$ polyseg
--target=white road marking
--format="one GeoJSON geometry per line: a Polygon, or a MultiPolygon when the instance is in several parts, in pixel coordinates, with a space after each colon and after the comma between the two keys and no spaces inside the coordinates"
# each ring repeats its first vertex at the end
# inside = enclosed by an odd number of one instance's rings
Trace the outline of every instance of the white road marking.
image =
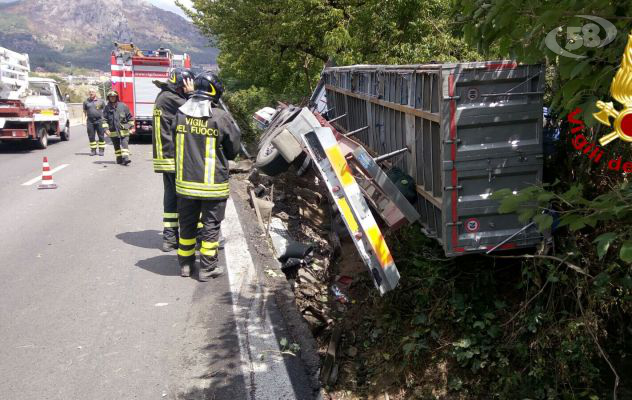
{"type": "MultiPolygon", "coordinates": [[[[38,176],[22,184],[22,186],[29,186],[41,180],[41,175],[38,176]]],[[[69,164],[63,164],[56,167],[50,171],[51,175],[69,166],[69,164]]]]}
{"type": "Polygon", "coordinates": [[[265,307],[265,290],[257,275],[233,201],[229,199],[226,209],[225,218],[222,224],[222,232],[226,240],[225,253],[230,287],[242,363],[242,368],[248,389],[252,397],[261,400],[296,399],[292,386],[279,346],[280,338],[276,337],[265,307]]]}

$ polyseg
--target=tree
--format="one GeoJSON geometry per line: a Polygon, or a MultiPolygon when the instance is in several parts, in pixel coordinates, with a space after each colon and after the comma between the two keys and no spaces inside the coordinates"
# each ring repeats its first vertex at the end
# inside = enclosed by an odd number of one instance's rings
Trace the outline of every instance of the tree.
{"type": "MultiPolygon", "coordinates": [[[[552,2],[545,0],[454,0],[458,18],[464,23],[464,37],[471,45],[477,45],[479,50],[485,53],[492,49],[504,56],[528,63],[544,62],[554,67],[554,78],[551,83],[552,97],[551,105],[564,114],[578,106],[584,110],[583,119],[589,123],[596,124],[591,114],[596,111],[595,102],[601,99],[607,99],[611,81],[620,62],[630,28],[632,5],[630,1],[579,0],[563,0],[552,2]],[[590,46],[581,46],[572,52],[585,58],[579,59],[559,56],[545,45],[545,38],[550,31],[557,29],[556,39],[563,46],[569,41],[576,46],[578,40],[588,40],[587,32],[578,32],[576,28],[591,22],[580,15],[598,16],[612,22],[618,31],[615,41],[604,47],[590,46]]],[[[602,28],[601,39],[605,36],[602,28]]],[[[600,29],[599,25],[592,28],[600,29]]]]}
{"type": "Polygon", "coordinates": [[[264,87],[284,98],[295,100],[309,95],[325,62],[330,59],[337,64],[366,63],[420,63],[434,61],[470,60],[480,58],[458,35],[460,26],[451,19],[449,0],[399,0],[395,1],[365,0],[214,0],[195,0],[193,4],[194,11],[188,14],[201,31],[213,39],[220,49],[219,63],[224,77],[233,88],[264,87]]]}

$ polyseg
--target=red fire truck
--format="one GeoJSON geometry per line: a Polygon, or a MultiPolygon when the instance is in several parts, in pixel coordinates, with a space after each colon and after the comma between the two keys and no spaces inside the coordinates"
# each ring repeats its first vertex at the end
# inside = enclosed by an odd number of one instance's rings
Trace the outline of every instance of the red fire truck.
{"type": "Polygon", "coordinates": [[[152,134],[153,108],[154,102],[159,90],[152,81],[157,80],[163,81],[167,79],[169,69],[173,67],[191,68],[191,62],[188,54],[175,55],[169,49],[161,48],[154,50],[142,50],[131,43],[115,43],[115,48],[111,54],[111,77],[112,89],[118,91],[121,101],[128,106],[135,119],[136,134],[152,134]]]}

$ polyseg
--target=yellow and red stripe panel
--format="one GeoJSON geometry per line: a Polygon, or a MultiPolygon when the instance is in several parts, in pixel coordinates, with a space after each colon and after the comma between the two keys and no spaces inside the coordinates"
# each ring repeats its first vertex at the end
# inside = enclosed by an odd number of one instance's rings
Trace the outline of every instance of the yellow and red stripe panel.
{"type": "Polygon", "coordinates": [[[359,252],[365,263],[369,268],[375,283],[381,294],[395,288],[400,277],[392,256],[381,231],[366,202],[337,141],[331,129],[326,128],[318,128],[304,136],[304,141],[326,184],[341,214],[359,252]]]}

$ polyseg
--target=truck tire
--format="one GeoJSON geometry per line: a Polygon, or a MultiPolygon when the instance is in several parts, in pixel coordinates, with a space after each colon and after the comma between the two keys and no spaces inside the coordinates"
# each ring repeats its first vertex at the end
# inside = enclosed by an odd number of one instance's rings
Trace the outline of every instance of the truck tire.
{"type": "Polygon", "coordinates": [[[67,123],[64,130],[60,132],[60,137],[61,141],[69,141],[70,139],[70,129],[68,124],[67,123]]]}
{"type": "Polygon", "coordinates": [[[264,138],[258,151],[255,163],[256,168],[263,173],[269,176],[275,176],[288,170],[290,165],[272,143],[272,139],[274,139],[280,131],[279,132],[273,133],[264,138]]]}
{"type": "Polygon", "coordinates": [[[48,144],[48,133],[45,127],[39,127],[37,131],[37,138],[35,141],[35,147],[39,149],[46,149],[48,144]]]}

